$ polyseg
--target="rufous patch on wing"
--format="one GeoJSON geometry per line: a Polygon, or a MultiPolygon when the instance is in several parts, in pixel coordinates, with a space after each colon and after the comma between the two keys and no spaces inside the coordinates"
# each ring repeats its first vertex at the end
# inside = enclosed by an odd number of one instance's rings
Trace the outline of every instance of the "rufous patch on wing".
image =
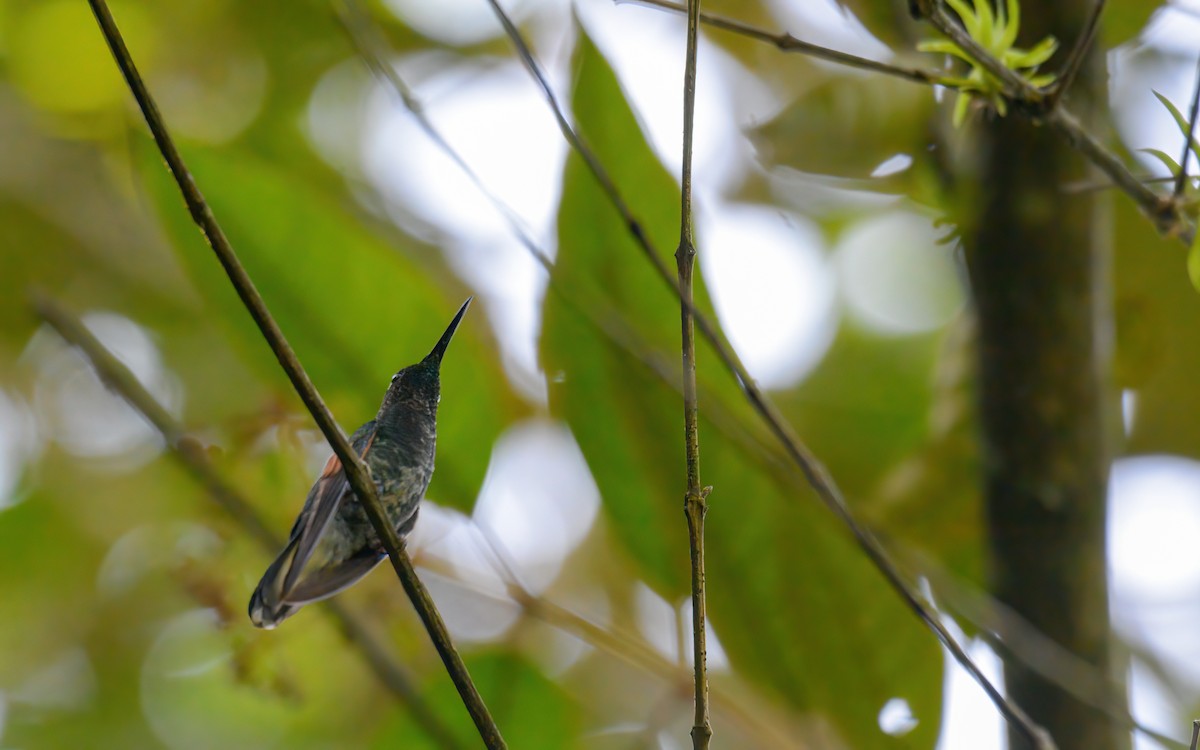
{"type": "Polygon", "coordinates": [[[336,454],[332,454],[329,458],[320,476],[323,478],[328,478],[333,476],[342,469],[342,465],[336,454]]]}

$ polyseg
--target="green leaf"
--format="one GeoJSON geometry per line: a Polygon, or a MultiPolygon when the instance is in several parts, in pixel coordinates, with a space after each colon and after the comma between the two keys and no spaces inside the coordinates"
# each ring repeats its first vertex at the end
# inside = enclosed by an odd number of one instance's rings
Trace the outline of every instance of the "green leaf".
{"type": "Polygon", "coordinates": [[[1169,155],[1159,149],[1149,148],[1143,148],[1138,151],[1152,155],[1161,162],[1168,170],[1172,176],[1177,176],[1181,168],[1178,162],[1169,155]]]}
{"type": "Polygon", "coordinates": [[[991,4],[992,0],[974,0],[976,18],[972,23],[964,19],[964,25],[976,39],[982,43],[987,50],[993,48],[1001,37],[996,18],[992,10],[991,4]]]}
{"type": "Polygon", "coordinates": [[[1154,96],[1160,101],[1169,112],[1176,123],[1182,135],[1186,138],[1190,138],[1191,150],[1200,156],[1200,142],[1193,134],[1192,128],[1183,114],[1169,99],[1157,91],[1153,91],[1154,96]]]}
{"type": "Polygon", "coordinates": [[[1190,277],[1196,253],[1194,244],[1187,256],[1189,274],[1181,273],[1178,239],[1162,237],[1132,201],[1117,201],[1113,203],[1115,228],[1113,275],[1118,316],[1117,327],[1116,373],[1122,378],[1121,386],[1136,390],[1136,410],[1122,451],[1124,455],[1171,454],[1200,460],[1200,421],[1194,417],[1200,407],[1200,391],[1195,384],[1195,373],[1200,371],[1200,348],[1194,346],[1196,331],[1200,329],[1200,297],[1190,277]]]}
{"type": "Polygon", "coordinates": [[[972,57],[958,45],[952,41],[939,39],[920,41],[917,45],[917,51],[935,54],[945,54],[953,56],[965,62],[969,63],[973,61],[972,57]]]}
{"type": "MultiPolygon", "coordinates": [[[[947,0],[947,4],[951,7],[960,18],[969,35],[973,37],[978,37],[980,27],[979,25],[978,16],[974,10],[966,4],[965,0],[947,0]]],[[[978,7],[978,0],[975,0],[976,7],[978,7]]]]}
{"type": "Polygon", "coordinates": [[[1030,50],[1011,49],[1011,55],[1006,55],[1005,62],[1007,66],[1018,70],[1030,68],[1036,68],[1051,58],[1057,50],[1058,42],[1055,37],[1047,36],[1040,41],[1030,50]]]}
{"type": "MultiPolygon", "coordinates": [[[[603,490],[608,479],[623,477],[621,492],[609,486],[604,505],[620,520],[615,531],[641,565],[652,586],[668,597],[678,597],[688,590],[686,536],[661,532],[679,526],[683,486],[678,471],[684,457],[680,440],[661,441],[662,430],[679,422],[681,409],[649,371],[632,366],[623,352],[601,341],[561,290],[547,292],[542,350],[543,365],[549,379],[551,408],[568,419],[603,490]]],[[[639,335],[661,350],[679,339],[679,312],[666,305],[665,288],[582,162],[573,152],[566,162],[559,220],[559,255],[554,272],[556,286],[579,301],[578,288],[609,299],[634,324],[639,335]]],[[[588,40],[582,40],[573,109],[584,137],[644,221],[643,229],[661,250],[677,243],[678,187],[647,147],[612,74],[588,40]]]]}
{"type": "Polygon", "coordinates": [[[1187,261],[1189,277],[1192,283],[1193,287],[1200,291],[1200,233],[1197,233],[1196,239],[1194,240],[1189,252],[1187,261]]]}
{"type": "MultiPolygon", "coordinates": [[[[442,289],[403,249],[391,247],[365,228],[327,196],[285,170],[244,153],[192,148],[184,157],[273,316],[347,433],[374,416],[392,373],[426,355],[467,293],[442,289]]],[[[519,407],[481,331],[487,330],[484,311],[476,307],[459,331],[443,365],[443,397],[439,415],[439,466],[428,495],[435,501],[470,509],[481,484],[494,440],[519,407]]],[[[179,193],[155,154],[146,153],[142,173],[186,267],[213,312],[227,324],[246,357],[283,390],[291,388],[210,249],[204,244],[180,203],[179,193]]]]}
{"type": "Polygon", "coordinates": [[[1168,4],[1165,0],[1110,0],[1105,7],[1099,30],[1100,38],[1108,49],[1112,49],[1137,37],[1145,28],[1149,20],[1159,9],[1168,4]]]}
{"type": "Polygon", "coordinates": [[[912,154],[916,160],[925,152],[929,138],[927,124],[935,103],[931,90],[917,86],[901,86],[882,77],[842,77],[838,76],[816,85],[773,119],[753,130],[750,135],[762,160],[789,166],[806,173],[864,180],[869,188],[871,172],[883,161],[898,153],[912,154]]]}
{"type": "MultiPolygon", "coordinates": [[[[572,698],[523,658],[503,651],[469,656],[467,662],[471,676],[509,747],[525,750],[562,750],[586,746],[579,738],[584,735],[581,708],[572,698]]],[[[459,739],[463,747],[480,747],[480,738],[468,717],[456,689],[440,669],[431,679],[433,686],[423,697],[459,739]]],[[[402,748],[409,750],[440,750],[441,746],[416,724],[409,711],[401,708],[372,744],[379,749],[402,748]]]]}
{"type": "Polygon", "coordinates": [[[1006,11],[1002,5],[999,17],[1003,30],[999,44],[1000,49],[1009,49],[1015,44],[1020,25],[1020,7],[1017,0],[1006,0],[1006,11]]]}
{"type": "MultiPolygon", "coordinates": [[[[743,395],[706,346],[697,346],[698,377],[704,390],[700,407],[701,481],[714,486],[706,525],[710,619],[738,673],[831,731],[852,748],[931,747],[939,726],[942,667],[937,641],[919,625],[831,516],[789,470],[776,469],[770,449],[752,449],[727,420],[757,437],[762,427],[750,419],[743,395]],[[921,724],[907,736],[890,738],[878,729],[878,712],[893,696],[906,699],[921,724]],[[730,419],[713,420],[717,408],[730,419]]],[[[645,367],[642,358],[608,342],[574,305],[600,296],[615,308],[602,314],[617,315],[668,362],[679,360],[679,307],[676,298],[654,274],[578,157],[570,155],[565,168],[555,284],[566,293],[547,293],[541,353],[551,382],[551,408],[569,423],[601,490],[606,517],[650,584],[676,605],[688,592],[688,551],[682,505],[685,475],[680,395],[645,367]]],[[[641,227],[664,254],[677,240],[679,189],[649,150],[612,72],[589,39],[582,36],[577,53],[573,108],[584,136],[638,215],[641,227]]],[[[697,277],[697,303],[707,306],[697,277]]]]}

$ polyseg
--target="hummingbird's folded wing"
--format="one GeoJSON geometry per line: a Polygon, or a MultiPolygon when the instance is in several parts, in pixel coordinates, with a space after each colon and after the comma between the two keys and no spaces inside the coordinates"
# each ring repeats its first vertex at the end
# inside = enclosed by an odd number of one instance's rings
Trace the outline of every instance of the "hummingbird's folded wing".
{"type": "Polygon", "coordinates": [[[286,599],[289,604],[302,605],[334,596],[359,580],[386,558],[386,554],[370,549],[365,550],[347,559],[328,566],[309,571],[305,575],[288,594],[286,599]]]}
{"type": "MultiPolygon", "coordinates": [[[[304,568],[341,503],[351,490],[341,462],[335,454],[330,456],[319,478],[310,491],[304,507],[291,533],[291,540],[296,546],[281,589],[283,600],[292,601],[292,592],[304,568]]],[[[375,423],[373,419],[357,430],[351,440],[352,446],[361,457],[366,457],[376,436],[375,423]]]]}

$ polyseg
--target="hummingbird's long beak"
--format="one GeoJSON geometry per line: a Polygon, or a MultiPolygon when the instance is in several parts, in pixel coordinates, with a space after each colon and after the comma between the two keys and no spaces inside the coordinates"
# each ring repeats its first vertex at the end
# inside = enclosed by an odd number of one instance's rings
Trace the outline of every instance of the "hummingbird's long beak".
{"type": "Polygon", "coordinates": [[[431,352],[425,359],[427,362],[431,360],[439,365],[446,350],[462,318],[473,300],[473,295],[465,301],[431,352]]]}

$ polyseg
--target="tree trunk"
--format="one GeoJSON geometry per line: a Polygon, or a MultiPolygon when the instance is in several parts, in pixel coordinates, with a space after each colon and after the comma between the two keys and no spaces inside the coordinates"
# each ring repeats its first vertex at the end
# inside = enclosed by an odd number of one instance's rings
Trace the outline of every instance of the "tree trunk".
{"type": "MultiPolygon", "coordinates": [[[[967,266],[979,327],[979,367],[987,532],[992,593],[1054,642],[1097,667],[1098,683],[1105,683],[1111,670],[1105,529],[1108,456],[1106,414],[1111,322],[1107,237],[1098,230],[1095,197],[1063,194],[1060,186],[1085,174],[1082,161],[1061,138],[1017,116],[974,123],[980,138],[975,215],[964,233],[967,266]]],[[[1105,750],[1129,747],[1128,732],[1115,727],[1104,712],[1081,702],[1020,660],[1004,655],[1006,693],[1051,733],[1061,750],[1105,750]]],[[[1079,35],[1090,1],[1022,2],[1023,44],[1028,47],[1049,32],[1065,47],[1052,61],[1058,65],[1079,35]]],[[[1071,108],[1086,119],[1086,108],[1103,96],[1099,60],[1095,54],[1068,93],[1071,108]]],[[[1024,737],[1009,731],[1009,748],[1028,748],[1024,737]]]]}

